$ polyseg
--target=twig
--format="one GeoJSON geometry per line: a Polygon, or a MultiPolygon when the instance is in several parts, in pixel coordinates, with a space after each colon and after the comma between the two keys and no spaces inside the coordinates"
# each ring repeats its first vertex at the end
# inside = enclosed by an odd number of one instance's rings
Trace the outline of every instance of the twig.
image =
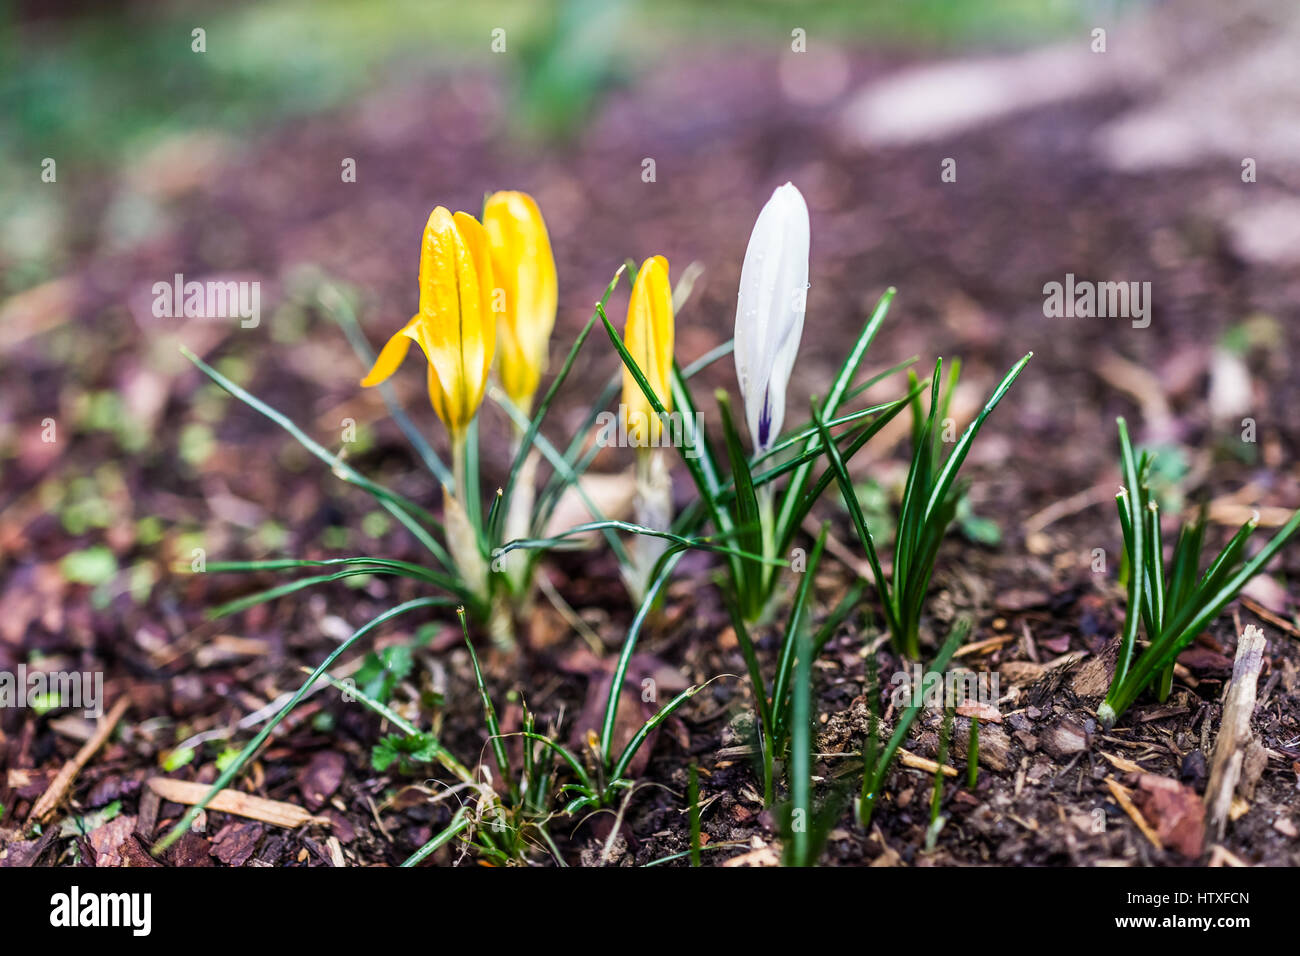
{"type": "Polygon", "coordinates": [[[1066,498],[1055,502],[1032,515],[1023,522],[1023,529],[1027,535],[1039,532],[1057,521],[1093,506],[1108,503],[1113,499],[1114,489],[1114,481],[1110,481],[1084,489],[1066,498]]]}
{"type": "Polygon", "coordinates": [[[1300,637],[1300,629],[1289,621],[1271,612],[1253,599],[1245,595],[1241,595],[1239,599],[1242,604],[1259,617],[1294,637],[1300,637]]]}
{"type": "Polygon", "coordinates": [[[44,823],[64,798],[81,769],[107,740],[129,706],[129,698],[124,696],[119,700],[105,717],[100,720],[94,734],[80,749],[74,757],[65,764],[33,807],[26,821],[28,827],[38,823],[44,823]]]}
{"type": "Polygon", "coordinates": [[[1250,722],[1255,708],[1258,678],[1263,662],[1263,653],[1266,643],[1263,630],[1250,624],[1242,633],[1238,642],[1231,680],[1226,692],[1220,729],[1215,745],[1205,799],[1207,811],[1207,830],[1218,842],[1223,839],[1234,793],[1241,778],[1243,766],[1250,748],[1259,746],[1252,736],[1250,722]]]}
{"type": "Polygon", "coordinates": [[[599,636],[576,612],[555,587],[546,574],[542,572],[537,574],[535,578],[538,588],[561,616],[586,642],[593,652],[599,655],[604,653],[604,646],[599,636]]]}
{"type": "Polygon", "coordinates": [[[1129,797],[1127,789],[1120,784],[1113,778],[1107,776],[1104,781],[1117,803],[1133,821],[1142,833],[1157,850],[1163,849],[1161,842],[1157,834],[1150,826],[1129,797]]]}

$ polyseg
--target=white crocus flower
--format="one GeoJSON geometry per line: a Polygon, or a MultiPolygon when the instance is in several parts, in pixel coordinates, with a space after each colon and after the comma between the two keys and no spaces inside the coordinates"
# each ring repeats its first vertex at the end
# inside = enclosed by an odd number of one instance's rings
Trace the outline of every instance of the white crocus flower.
{"type": "Polygon", "coordinates": [[[808,209],[801,192],[789,181],[776,189],[760,212],[749,241],[741,273],[735,331],[734,352],[738,378],[751,437],[757,454],[769,449],[781,431],[785,409],[787,384],[802,336],[808,281],[810,233],[808,209]]]}

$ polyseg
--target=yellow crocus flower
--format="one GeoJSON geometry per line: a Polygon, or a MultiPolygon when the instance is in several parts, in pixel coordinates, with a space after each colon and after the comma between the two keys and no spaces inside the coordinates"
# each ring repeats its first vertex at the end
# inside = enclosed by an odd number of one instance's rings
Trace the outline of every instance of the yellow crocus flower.
{"type": "Polygon", "coordinates": [[[432,212],[424,229],[419,270],[419,312],[388,340],[362,385],[367,387],[381,384],[400,366],[413,340],[420,345],[428,362],[428,388],[432,406],[455,439],[460,439],[482,401],[495,349],[496,328],[490,301],[494,284],[487,238],[483,225],[464,212],[451,213],[441,205],[432,212]]]}
{"type": "MultiPolygon", "coordinates": [[[[672,410],[671,379],[673,355],[674,321],[668,262],[663,256],[654,256],[644,261],[638,272],[631,295],[623,342],[667,412],[672,410]]],[[[622,399],[625,409],[629,442],[638,447],[658,445],[662,423],[634,377],[624,366],[622,399]]]]}
{"type": "Polygon", "coordinates": [[[527,193],[500,190],[489,197],[484,205],[483,226],[488,238],[494,277],[504,297],[498,325],[499,345],[499,372],[502,386],[512,402],[525,412],[529,411],[547,362],[549,341],[555,322],[557,307],[557,273],[546,226],[536,203],[527,193]]]}

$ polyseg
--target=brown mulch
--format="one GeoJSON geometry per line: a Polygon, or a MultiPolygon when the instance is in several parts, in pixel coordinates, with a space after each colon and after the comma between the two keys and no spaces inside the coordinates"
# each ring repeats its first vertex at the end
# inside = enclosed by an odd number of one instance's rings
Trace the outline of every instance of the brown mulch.
{"type": "MultiPolygon", "coordinates": [[[[550,221],[563,286],[557,357],[622,259],[665,252],[676,274],[694,259],[707,270],[679,321],[678,355],[689,361],[729,337],[740,261],[755,211],[775,184],[794,178],[813,207],[813,284],[791,415],[826,381],[869,307],[888,284],[901,293],[867,364],[881,369],[910,356],[962,355],[973,399],[1026,350],[1037,354],[966,463],[975,512],[1001,527],[999,547],[949,539],[929,601],[931,641],[960,612],[972,613],[984,650],[961,663],[1000,675],[1001,723],[985,725],[977,790],[948,787],[938,848],[924,852],[931,776],[896,767],[868,835],[845,816],[825,851],[831,865],[1184,864],[1211,858],[1194,821],[1238,632],[1256,622],[1269,638],[1254,727],[1269,756],[1222,846],[1245,863],[1300,864],[1294,803],[1300,757],[1295,584],[1267,597],[1272,621],[1237,603],[1186,653],[1170,700],[1141,702],[1108,734],[1096,726],[1097,668],[1121,621],[1117,526],[1108,495],[1026,531],[1029,516],[1088,489],[1116,484],[1114,415],[1143,420],[1138,397],[1153,383],[1169,406],[1197,491],[1297,508],[1298,378],[1290,372],[1300,330],[1294,275],[1241,259],[1197,198],[1222,182],[1219,168],[1122,176],[1099,168],[1086,149],[1089,131],[1126,104],[1116,95],[1038,111],[959,138],[944,150],[967,157],[959,184],[940,185],[931,148],[864,153],[837,137],[833,109],[783,103],[768,59],[703,56],[638,89],[616,93],[576,144],[523,150],[506,140],[489,80],[461,79],[454,98],[422,86],[393,88],[341,114],[296,122],[231,147],[218,173],[158,200],[164,231],[126,249],[101,246],[97,228],[72,235],[70,285],[43,289],[0,379],[9,433],[0,516],[0,672],[40,657],[50,668],[104,670],[107,700],[130,699],[121,728],[80,771],[62,808],[38,836],[20,826],[92,729],[75,715],[0,709],[0,865],[152,865],[147,849],[185,810],[148,789],[157,774],[210,784],[221,752],[255,732],[236,723],[286,692],[350,630],[418,590],[408,582],[327,587],[210,623],[204,609],[251,589],[245,576],[179,574],[200,546],[211,560],[283,554],[313,557],[372,552],[419,560],[411,538],[361,521],[373,510],[365,496],[333,481],[275,426],[214,391],[174,353],[187,343],[329,445],[350,417],[374,439],[353,461],[422,502],[437,495],[375,397],[356,388],[360,370],[337,329],[294,296],[308,261],[364,292],[362,322],[377,344],[411,311],[414,239],[433,203],[474,209],[485,189],[509,186],[533,191],[550,221]],[[147,289],[175,272],[261,276],[266,313],[259,329],[152,318],[147,289]],[[1152,280],[1158,295],[1151,329],[1105,320],[1045,320],[1040,287],[1065,273],[1152,280]],[[1211,421],[1205,399],[1214,345],[1228,328],[1250,318],[1267,333],[1246,353],[1261,440],[1243,449],[1236,424],[1211,421]],[[95,590],[60,574],[63,556],[99,544],[133,572],[95,590]],[[192,762],[165,770],[178,745],[203,733],[192,762]],[[358,158],[358,183],[337,183],[337,156],[358,158]],[[1158,839],[1149,839],[1114,794],[1119,786],[1158,839]],[[643,156],[657,156],[658,182],[640,182],[643,156]],[[43,444],[39,422],[57,419],[61,438],[43,444]],[[104,396],[117,396],[117,415],[94,414],[104,396]],[[1106,574],[1091,570],[1095,548],[1109,556],[1106,574]]],[[[449,819],[434,779],[371,769],[371,748],[386,730],[374,715],[326,690],[292,713],[241,781],[242,790],[305,808],[325,822],[289,830],[213,811],[162,858],[164,865],[303,866],[398,864],[449,819]]],[[[641,864],[687,849],[686,766],[700,764],[704,829],[713,865],[777,840],[733,722],[748,693],[740,679],[718,679],[654,739],[612,863],[641,864]]],[[[543,724],[564,715],[563,734],[577,738],[607,666],[543,602],[519,656],[484,655],[495,699],[520,690],[543,724]]],[[[395,705],[427,727],[435,694],[441,742],[468,765],[485,753],[479,701],[453,619],[399,619],[376,642],[414,644],[416,665],[395,705]]],[[[641,645],[640,670],[695,683],[744,669],[703,556],[690,555],[641,645]]],[[[864,726],[865,647],[878,643],[870,604],[833,638],[815,672],[823,780],[854,782],[864,726]]],[[[631,613],[609,555],[600,551],[556,557],[546,572],[609,649],[618,645],[631,613]]],[[[617,360],[597,334],[553,423],[559,434],[617,360]]],[[[600,853],[609,823],[601,816],[553,834],[569,864],[600,853]]],[[[857,466],[889,488],[904,447],[882,441],[857,466]]],[[[816,583],[817,607],[833,607],[849,576],[829,559],[816,583]]],[[[936,755],[938,714],[924,716],[906,747],[921,757],[936,755]]],[[[421,425],[440,435],[409,368],[397,379],[421,425]]],[[[502,421],[487,412],[489,482],[503,466],[502,421]]],[[[84,188],[85,223],[99,223],[108,201],[100,188],[84,188]]],[[[852,67],[859,82],[890,64],[863,59],[852,67]]],[[[703,378],[734,389],[729,361],[703,378]]],[[[877,650],[880,674],[900,669],[886,648],[877,650]]],[[[964,717],[953,735],[964,780],[964,717]]],[[[1290,548],[1281,561],[1293,581],[1300,561],[1290,548]]],[[[597,466],[613,472],[626,464],[611,452],[597,466]]],[[[436,862],[469,862],[452,846],[436,862]]]]}

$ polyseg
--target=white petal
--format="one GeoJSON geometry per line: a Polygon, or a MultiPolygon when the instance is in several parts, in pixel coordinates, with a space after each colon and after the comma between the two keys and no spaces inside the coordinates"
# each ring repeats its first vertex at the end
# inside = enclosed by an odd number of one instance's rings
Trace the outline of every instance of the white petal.
{"type": "Polygon", "coordinates": [[[735,362],[750,431],[756,450],[767,450],[780,432],[784,417],[786,388],[801,338],[806,299],[810,230],[807,206],[798,189],[790,182],[776,189],[756,220],[742,268],[735,331],[735,362]]]}

